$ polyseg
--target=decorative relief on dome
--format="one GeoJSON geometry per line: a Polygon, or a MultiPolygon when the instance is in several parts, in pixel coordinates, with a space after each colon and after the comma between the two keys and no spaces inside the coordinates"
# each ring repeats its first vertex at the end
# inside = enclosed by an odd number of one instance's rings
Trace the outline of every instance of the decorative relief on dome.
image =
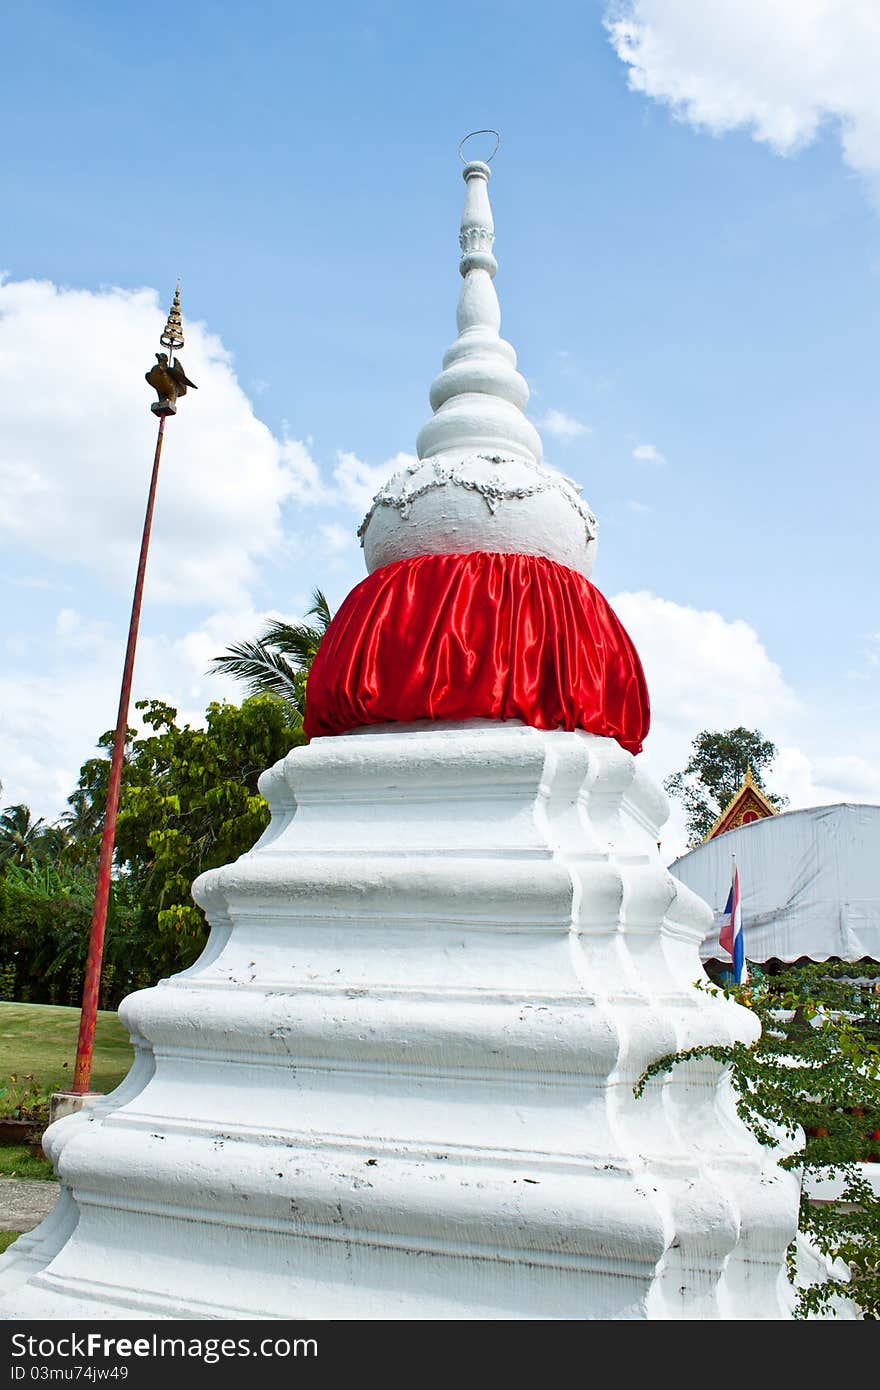
{"type": "Polygon", "coordinates": [[[576,482],[540,465],[501,455],[476,454],[467,456],[453,463],[444,462],[439,459],[415,461],[389,479],[377,493],[357,533],[363,547],[365,533],[377,509],[382,506],[395,508],[403,521],[408,518],[413,504],[418,498],[436,489],[451,485],[480,494],[493,516],[502,502],[527,499],[552,490],[561,494],[582,520],[587,543],[595,539],[598,525],[596,517],[578,495],[582,489],[576,482]],[[475,477],[464,472],[471,466],[486,463],[498,466],[517,464],[535,476],[534,484],[510,484],[501,471],[475,477]],[[413,476],[417,474],[423,475],[417,482],[413,476]]]}

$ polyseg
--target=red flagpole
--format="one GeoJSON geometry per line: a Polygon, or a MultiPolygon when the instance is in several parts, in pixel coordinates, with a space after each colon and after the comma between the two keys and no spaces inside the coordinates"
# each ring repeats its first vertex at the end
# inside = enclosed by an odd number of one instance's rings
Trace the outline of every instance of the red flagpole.
{"type": "Polygon", "coordinates": [[[89,1093],[96,1021],[100,989],[105,930],[110,888],[132,682],[147,560],[166,417],[176,413],[176,400],[194,385],[186,376],[176,352],[184,345],[180,307],[180,282],[160,341],[169,352],[156,355],[157,363],[145,376],[160,398],[150,408],[159,418],[159,423],[133,599],[108,784],[86,970],[72,1094],[83,1095],[89,1093]]]}
{"type": "Polygon", "coordinates": [[[96,1019],[99,998],[104,940],[127,729],[130,698],[146,566],[166,417],[161,415],[159,424],[136,578],[110,770],[84,987],[73,1087],[74,1094],[84,1094],[89,1091],[96,1019]]]}

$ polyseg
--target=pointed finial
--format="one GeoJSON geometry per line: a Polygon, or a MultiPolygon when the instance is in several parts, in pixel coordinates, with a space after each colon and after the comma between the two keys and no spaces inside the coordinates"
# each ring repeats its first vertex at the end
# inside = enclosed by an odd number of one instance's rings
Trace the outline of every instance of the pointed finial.
{"type": "Polygon", "coordinates": [[[172,356],[185,345],[182,324],[180,304],[180,280],[178,279],[172,305],[167,319],[165,328],[160,337],[160,343],[169,349],[172,356]]]}
{"type": "MultiPolygon", "coordinates": [[[[465,198],[459,237],[461,251],[460,270],[463,280],[457,311],[458,337],[443,357],[443,370],[431,386],[430,401],[435,413],[418,435],[417,448],[419,459],[475,452],[540,464],[543,451],[539,433],[523,413],[529,398],[529,386],[516,368],[516,354],[512,346],[500,337],[501,313],[493,281],[498,265],[493,253],[494,223],[487,187],[491,172],[488,161],[472,160],[464,162],[465,198]]],[[[493,158],[501,138],[493,131],[476,132],[496,136],[496,146],[487,159],[493,158]]]]}

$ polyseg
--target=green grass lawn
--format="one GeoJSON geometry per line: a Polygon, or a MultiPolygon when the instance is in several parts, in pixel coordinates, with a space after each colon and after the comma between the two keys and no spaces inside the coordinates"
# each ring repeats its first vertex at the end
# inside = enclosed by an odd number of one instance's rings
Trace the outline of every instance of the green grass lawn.
{"type": "Polygon", "coordinates": [[[14,1231],[0,1231],[0,1253],[6,1250],[18,1237],[19,1233],[14,1231]]]}
{"type": "Polygon", "coordinates": [[[32,1154],[27,1146],[19,1145],[0,1145],[0,1178],[33,1179],[50,1181],[54,1179],[54,1172],[50,1163],[45,1157],[32,1154]]]}
{"type": "MultiPolygon", "coordinates": [[[[79,1008],[0,1001],[0,1082],[15,1074],[19,1081],[32,1074],[35,1086],[57,1090],[69,1089],[72,1083],[80,1016],[79,1008]]],[[[116,1087],[126,1075],[133,1059],[133,1051],[127,1033],[114,1012],[100,1011],[97,1017],[91,1086],[93,1090],[107,1093],[116,1087]]]]}

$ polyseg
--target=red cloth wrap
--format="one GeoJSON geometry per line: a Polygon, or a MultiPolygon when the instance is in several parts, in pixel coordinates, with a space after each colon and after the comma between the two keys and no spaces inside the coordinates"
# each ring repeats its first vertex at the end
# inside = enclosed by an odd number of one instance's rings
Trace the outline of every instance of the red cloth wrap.
{"type": "Polygon", "coordinates": [[[582,574],[540,556],[483,552],[451,555],[426,555],[394,562],[375,571],[349,594],[326,632],[308,677],[305,731],[308,737],[338,734],[369,724],[420,720],[517,719],[540,729],[580,729],[616,739],[627,750],[638,754],[649,726],[649,698],[641,664],[631,640],[601,593],[582,574]]]}

